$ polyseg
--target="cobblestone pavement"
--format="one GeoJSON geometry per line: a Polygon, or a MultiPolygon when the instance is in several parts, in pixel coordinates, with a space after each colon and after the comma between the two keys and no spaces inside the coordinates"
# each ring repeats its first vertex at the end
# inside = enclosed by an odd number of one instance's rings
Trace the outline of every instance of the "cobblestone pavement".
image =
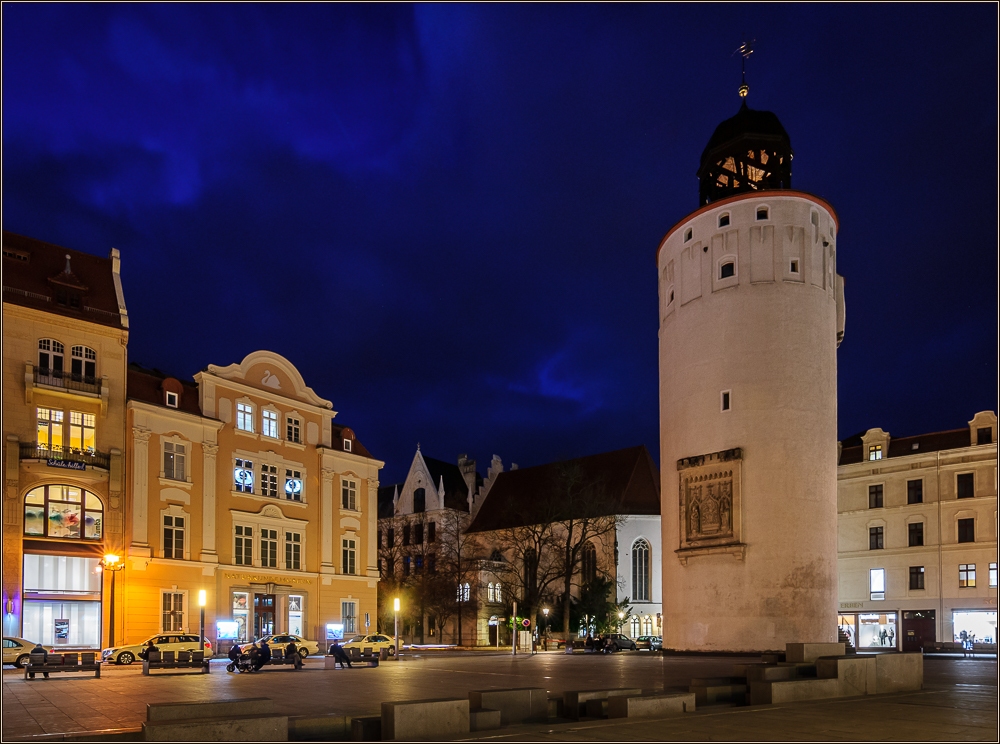
{"type": "MultiPolygon", "coordinates": [[[[513,657],[494,653],[430,652],[388,662],[374,669],[325,670],[323,658],[308,659],[302,672],[281,666],[254,674],[226,674],[224,663],[213,662],[211,675],[160,672],[145,678],[139,666],[105,668],[101,679],[67,674],[26,682],[18,670],[3,671],[3,740],[46,734],[138,728],[145,718],[146,703],[254,697],[273,697],[277,710],[290,716],[336,714],[355,716],[378,714],[381,701],[466,696],[469,690],[505,687],[543,687],[551,692],[636,685],[648,692],[685,689],[692,677],[729,675],[740,657],[690,657],[628,652],[611,656],[552,653],[513,657]]],[[[675,719],[623,724],[599,721],[512,728],[483,735],[482,740],[674,739],[711,740],[859,740],[864,739],[959,740],[997,740],[997,661],[929,658],[925,660],[925,690],[916,693],[788,705],[707,709],[675,719]]]]}

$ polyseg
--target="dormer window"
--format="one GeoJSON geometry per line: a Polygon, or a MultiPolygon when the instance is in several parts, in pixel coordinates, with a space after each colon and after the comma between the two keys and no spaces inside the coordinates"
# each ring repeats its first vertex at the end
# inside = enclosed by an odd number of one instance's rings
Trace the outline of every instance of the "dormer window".
{"type": "Polygon", "coordinates": [[[179,402],[179,395],[175,392],[171,392],[167,391],[165,394],[165,403],[167,407],[178,408],[179,402]]]}
{"type": "Polygon", "coordinates": [[[344,451],[349,452],[353,451],[352,450],[352,443],[350,439],[344,439],[343,442],[344,451]]]}
{"type": "Polygon", "coordinates": [[[720,215],[718,219],[718,226],[721,228],[730,225],[730,217],[729,213],[725,213],[720,215]]]}
{"type": "Polygon", "coordinates": [[[881,443],[876,445],[870,445],[868,448],[868,460],[870,461],[881,460],[883,457],[883,449],[881,443]]]}

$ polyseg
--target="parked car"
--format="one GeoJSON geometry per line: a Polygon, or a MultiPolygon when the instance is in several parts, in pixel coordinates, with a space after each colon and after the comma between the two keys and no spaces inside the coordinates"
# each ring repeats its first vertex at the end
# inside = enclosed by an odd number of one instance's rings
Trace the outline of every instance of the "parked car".
{"type": "MultiPolygon", "coordinates": [[[[31,649],[35,647],[36,643],[22,638],[14,637],[3,637],[3,642],[2,661],[3,665],[15,665],[19,667],[23,667],[27,665],[31,649]]],[[[50,646],[45,648],[50,653],[54,653],[55,649],[50,646]]]]}
{"type": "Polygon", "coordinates": [[[607,634],[605,649],[610,648],[615,651],[628,650],[636,650],[637,646],[635,642],[626,635],[618,633],[607,634]]]}
{"type": "MultiPolygon", "coordinates": [[[[139,657],[139,653],[151,639],[160,651],[200,651],[199,635],[195,635],[170,633],[153,635],[140,643],[120,646],[102,650],[101,660],[106,663],[113,663],[123,665],[130,665],[139,657]]],[[[204,643],[204,649],[206,657],[212,656],[212,643],[206,639],[204,643]]]]}
{"type": "Polygon", "coordinates": [[[651,651],[662,651],[662,636],[651,636],[651,651]]]}
{"type": "Polygon", "coordinates": [[[638,650],[651,650],[653,636],[647,636],[640,636],[635,639],[636,646],[638,650]]]}
{"type": "Polygon", "coordinates": [[[395,655],[395,647],[393,639],[383,634],[357,635],[342,644],[342,648],[356,648],[360,651],[366,648],[371,648],[374,652],[378,652],[385,648],[390,656],[395,655]]]}
{"type": "MultiPolygon", "coordinates": [[[[319,654],[319,646],[318,642],[305,639],[298,635],[290,634],[276,634],[263,637],[258,643],[263,642],[267,642],[271,649],[272,655],[284,654],[284,650],[289,643],[294,642],[298,648],[298,652],[303,659],[307,658],[310,654],[319,654]]],[[[247,652],[253,644],[251,643],[241,644],[241,651],[247,652]]]]}

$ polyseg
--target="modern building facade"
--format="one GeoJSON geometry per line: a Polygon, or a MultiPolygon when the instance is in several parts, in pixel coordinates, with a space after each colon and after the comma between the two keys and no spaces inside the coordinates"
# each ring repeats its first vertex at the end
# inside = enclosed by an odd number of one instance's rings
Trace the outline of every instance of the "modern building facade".
{"type": "Polygon", "coordinates": [[[3,525],[3,632],[57,646],[98,647],[109,637],[113,601],[121,619],[121,594],[111,597],[111,584],[101,570],[104,554],[122,555],[125,545],[124,453],[126,448],[125,397],[129,326],[120,277],[120,257],[117,250],[102,258],[5,232],[3,236],[3,426],[5,439],[3,525]]]}
{"type": "Polygon", "coordinates": [[[961,429],[900,438],[876,428],[841,443],[838,477],[839,606],[838,623],[843,639],[858,648],[893,647],[904,651],[919,650],[927,642],[968,640],[973,633],[977,641],[996,643],[997,601],[997,417],[994,411],[979,412],[961,429]]]}
{"type": "Polygon", "coordinates": [[[838,221],[833,209],[823,198],[791,189],[791,147],[789,137],[773,113],[748,109],[745,99],[737,115],[719,125],[701,156],[699,208],[670,229],[658,247],[660,406],[663,553],[664,647],[677,650],[742,651],[781,650],[787,642],[836,641],[837,563],[836,526],[837,348],[843,336],[843,282],[836,271],[838,221]]]}

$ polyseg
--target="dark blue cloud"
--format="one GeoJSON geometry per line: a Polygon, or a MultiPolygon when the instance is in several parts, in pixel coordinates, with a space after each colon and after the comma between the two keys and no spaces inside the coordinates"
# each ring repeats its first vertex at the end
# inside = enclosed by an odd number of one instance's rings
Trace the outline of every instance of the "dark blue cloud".
{"type": "Polygon", "coordinates": [[[427,453],[447,459],[466,451],[484,464],[494,452],[524,465],[641,443],[658,451],[656,245],[666,230],[696,207],[698,158],[716,124],[737,111],[738,58],[731,55],[745,34],[758,40],[748,66],[752,106],[777,112],[796,149],[793,185],[831,200],[841,219],[839,270],[847,278],[848,330],[839,354],[841,435],[878,425],[898,435],[960,426],[978,410],[997,407],[996,7],[987,5],[630,5],[8,5],[3,6],[4,228],[95,253],[119,247],[133,328],[130,358],[180,374],[237,360],[253,349],[268,348],[288,356],[387,466],[384,481],[401,477],[419,440],[427,453]]]}

